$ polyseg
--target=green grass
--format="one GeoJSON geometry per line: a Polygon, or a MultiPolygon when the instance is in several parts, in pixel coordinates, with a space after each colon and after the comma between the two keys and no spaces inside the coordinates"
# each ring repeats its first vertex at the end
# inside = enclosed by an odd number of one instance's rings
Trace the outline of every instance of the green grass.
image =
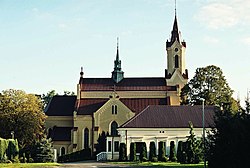
{"type": "Polygon", "coordinates": [[[137,167],[142,166],[156,167],[160,167],[177,168],[202,168],[204,167],[204,163],[196,164],[183,164],[172,162],[111,162],[109,163],[116,164],[123,164],[133,166],[139,166],[137,167]]]}
{"type": "Polygon", "coordinates": [[[0,163],[0,167],[3,168],[52,168],[54,166],[60,166],[60,164],[56,163],[7,163],[9,164],[5,163],[0,163]]]}

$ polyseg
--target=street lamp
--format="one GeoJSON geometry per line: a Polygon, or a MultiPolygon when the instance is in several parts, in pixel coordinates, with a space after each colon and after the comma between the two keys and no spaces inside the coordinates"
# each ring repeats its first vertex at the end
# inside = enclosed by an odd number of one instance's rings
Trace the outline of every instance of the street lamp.
{"type": "Polygon", "coordinates": [[[204,105],[205,99],[203,98],[199,99],[202,101],[202,119],[203,133],[203,138],[204,150],[203,148],[204,152],[203,150],[204,154],[204,168],[206,168],[206,152],[205,137],[205,121],[204,114],[205,116],[204,111],[204,105]]]}
{"type": "Polygon", "coordinates": [[[11,136],[13,140],[14,138],[14,131],[11,131],[11,136]]]}

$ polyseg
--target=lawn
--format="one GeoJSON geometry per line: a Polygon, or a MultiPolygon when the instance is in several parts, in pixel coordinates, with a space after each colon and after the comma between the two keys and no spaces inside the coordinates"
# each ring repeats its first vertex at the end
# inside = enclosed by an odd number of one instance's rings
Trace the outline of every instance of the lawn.
{"type": "Polygon", "coordinates": [[[137,167],[143,166],[156,167],[160,167],[177,168],[202,168],[204,167],[204,163],[196,164],[183,164],[172,162],[112,162],[110,163],[117,164],[121,164],[128,165],[126,164],[133,166],[139,166],[137,167]]]}
{"type": "Polygon", "coordinates": [[[58,166],[61,164],[55,163],[7,163],[9,164],[4,163],[0,163],[0,167],[3,168],[47,168],[45,167],[49,168],[50,166],[50,168],[54,166],[58,166]]]}

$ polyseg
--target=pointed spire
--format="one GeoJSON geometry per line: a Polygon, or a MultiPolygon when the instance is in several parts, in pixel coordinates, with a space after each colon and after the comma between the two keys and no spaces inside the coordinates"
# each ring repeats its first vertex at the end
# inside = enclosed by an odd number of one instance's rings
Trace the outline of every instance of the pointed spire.
{"type": "Polygon", "coordinates": [[[116,58],[114,62],[114,71],[112,73],[112,78],[116,83],[120,82],[123,78],[123,74],[125,73],[121,70],[121,60],[119,58],[119,39],[117,36],[117,49],[116,58]]]}
{"type": "Polygon", "coordinates": [[[119,59],[119,37],[117,37],[117,47],[116,60],[117,62],[119,59]]]}

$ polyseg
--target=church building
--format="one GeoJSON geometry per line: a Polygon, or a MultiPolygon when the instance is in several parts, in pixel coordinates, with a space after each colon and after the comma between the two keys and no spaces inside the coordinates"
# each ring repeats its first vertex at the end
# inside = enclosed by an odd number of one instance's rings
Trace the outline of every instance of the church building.
{"type": "MultiPolygon", "coordinates": [[[[141,117],[148,113],[153,116],[158,114],[157,111],[165,108],[159,108],[158,105],[180,107],[180,92],[182,87],[187,83],[188,77],[188,72],[185,66],[185,58],[186,42],[182,41],[179,32],[176,13],[171,34],[171,38],[167,40],[166,45],[167,68],[164,77],[132,77],[126,78],[125,74],[122,70],[122,62],[119,53],[119,45],[117,41],[117,47],[116,56],[114,62],[114,68],[111,77],[101,78],[85,78],[83,70],[81,69],[79,82],[77,85],[77,96],[54,96],[46,108],[45,112],[48,117],[46,121],[46,127],[50,138],[52,138],[54,147],[57,149],[58,156],[88,148],[91,149],[92,154],[96,153],[98,146],[98,138],[103,132],[108,135],[107,140],[107,152],[109,149],[108,139],[112,139],[113,145],[112,149],[119,145],[120,141],[126,141],[125,134],[127,128],[136,127],[138,123],[136,121],[137,115],[146,110],[141,117]]],[[[160,125],[154,128],[158,131],[161,127],[160,125]]],[[[144,123],[143,127],[149,123],[144,123]]]]}

